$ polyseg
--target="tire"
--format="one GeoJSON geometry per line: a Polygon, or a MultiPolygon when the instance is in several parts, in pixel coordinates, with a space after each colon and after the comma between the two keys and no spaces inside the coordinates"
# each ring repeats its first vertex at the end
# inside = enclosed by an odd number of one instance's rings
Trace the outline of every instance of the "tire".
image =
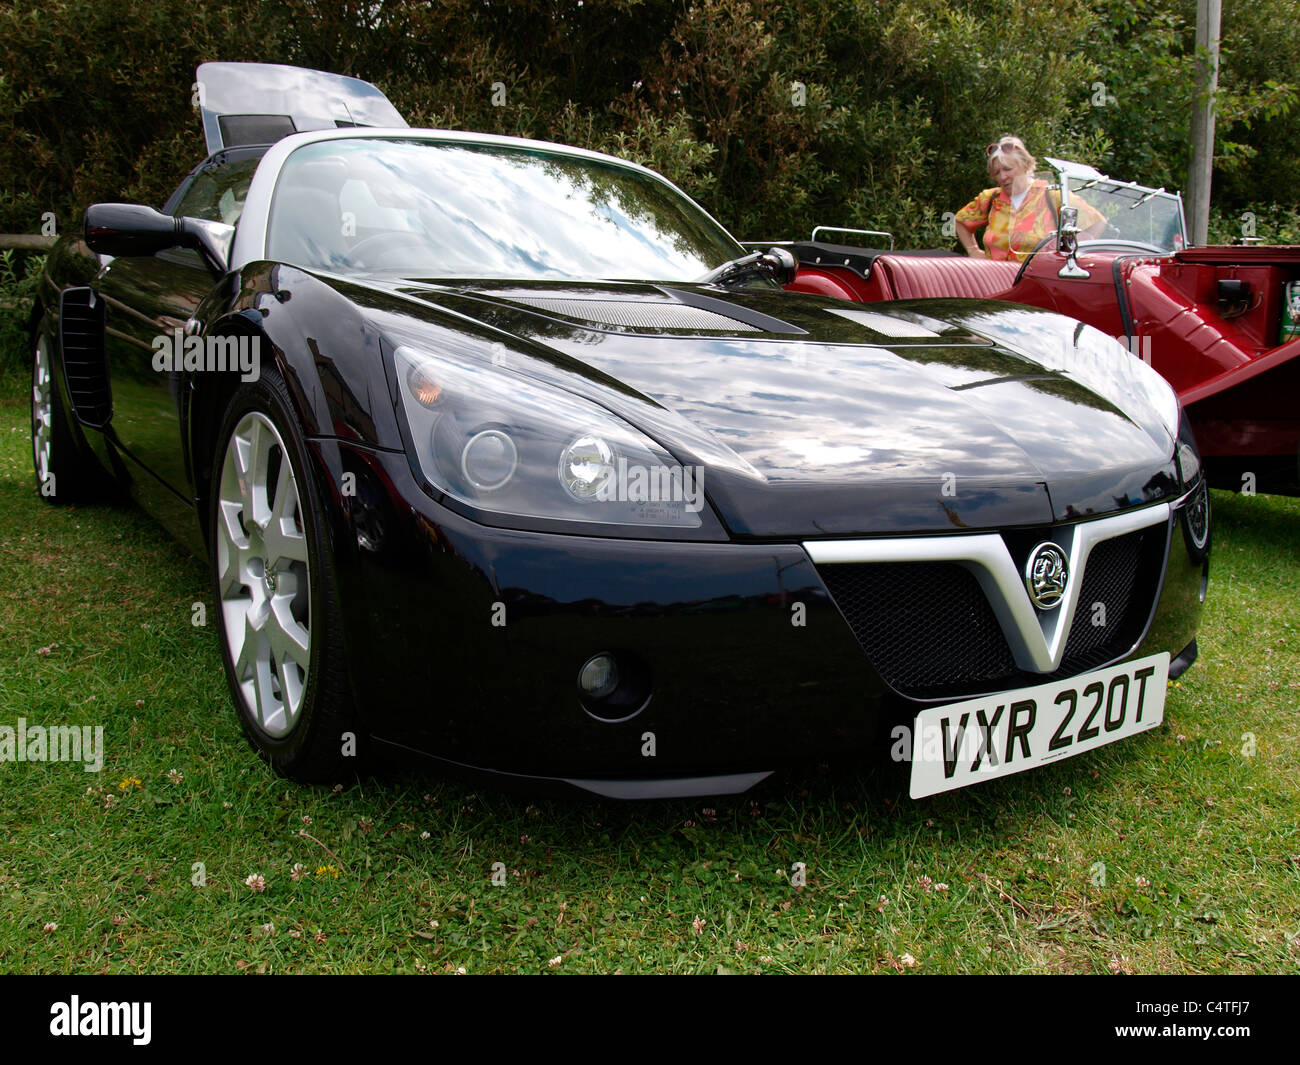
{"type": "Polygon", "coordinates": [[[98,468],[79,451],[68,414],[63,407],[56,384],[54,372],[55,345],[50,336],[47,318],[43,318],[32,335],[32,388],[30,405],[33,466],[38,494],[48,503],[56,506],[85,501],[95,496],[94,485],[98,468]]]}
{"type": "Polygon", "coordinates": [[[306,448],[284,384],[277,376],[265,374],[237,391],[222,420],[215,449],[209,515],[211,575],[224,668],[242,728],[253,748],[281,775],[303,782],[330,782],[359,769],[359,738],[346,670],[337,594],[333,585],[329,538],[306,448]]]}

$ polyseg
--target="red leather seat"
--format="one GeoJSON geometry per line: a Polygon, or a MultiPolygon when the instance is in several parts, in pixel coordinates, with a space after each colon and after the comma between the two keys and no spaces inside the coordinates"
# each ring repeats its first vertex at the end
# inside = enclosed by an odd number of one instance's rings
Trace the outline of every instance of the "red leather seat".
{"type": "Polygon", "coordinates": [[[874,262],[873,273],[879,271],[885,288],[892,291],[886,298],[906,299],[917,298],[996,298],[1007,293],[1012,286],[1020,264],[1016,262],[974,259],[963,257],[931,257],[882,254],[874,262]]]}

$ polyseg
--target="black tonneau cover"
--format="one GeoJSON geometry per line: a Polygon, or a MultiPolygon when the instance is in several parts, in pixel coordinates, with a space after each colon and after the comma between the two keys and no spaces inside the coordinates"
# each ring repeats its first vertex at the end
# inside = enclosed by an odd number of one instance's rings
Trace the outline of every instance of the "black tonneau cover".
{"type": "Polygon", "coordinates": [[[793,252],[799,262],[813,265],[836,266],[851,270],[865,279],[869,277],[875,261],[879,256],[886,254],[903,257],[927,257],[932,258],[959,257],[958,253],[944,249],[898,250],[867,248],[811,241],[789,241],[779,245],[793,252]]]}

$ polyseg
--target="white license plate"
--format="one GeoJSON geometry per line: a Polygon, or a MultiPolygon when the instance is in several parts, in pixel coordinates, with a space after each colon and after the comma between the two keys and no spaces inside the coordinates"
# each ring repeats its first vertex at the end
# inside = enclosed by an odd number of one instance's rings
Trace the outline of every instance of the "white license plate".
{"type": "Polygon", "coordinates": [[[922,710],[916,717],[913,738],[910,796],[919,798],[1016,773],[1081,753],[1152,728],[1162,722],[1171,655],[1163,653],[1064,680],[922,710]]]}

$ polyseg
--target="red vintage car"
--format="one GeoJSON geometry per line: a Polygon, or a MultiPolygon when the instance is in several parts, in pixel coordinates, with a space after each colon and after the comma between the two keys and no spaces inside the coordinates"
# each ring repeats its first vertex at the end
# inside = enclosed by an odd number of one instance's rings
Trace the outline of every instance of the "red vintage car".
{"type": "Polygon", "coordinates": [[[1112,179],[1088,166],[1050,158],[1049,184],[1061,191],[1060,226],[1023,263],[972,259],[946,251],[895,251],[888,233],[818,227],[808,241],[780,241],[800,260],[796,277],[786,288],[866,302],[925,297],[993,298],[1060,311],[1114,335],[1174,385],[1190,418],[1214,485],[1227,488],[1300,494],[1300,246],[1188,246],[1180,195],[1112,179]],[[1082,201],[1105,215],[1108,226],[1097,239],[1077,241],[1077,208],[1082,201]],[[853,237],[888,238],[889,249],[863,246],[853,237]],[[850,233],[850,243],[833,243],[823,238],[850,233]]]}

